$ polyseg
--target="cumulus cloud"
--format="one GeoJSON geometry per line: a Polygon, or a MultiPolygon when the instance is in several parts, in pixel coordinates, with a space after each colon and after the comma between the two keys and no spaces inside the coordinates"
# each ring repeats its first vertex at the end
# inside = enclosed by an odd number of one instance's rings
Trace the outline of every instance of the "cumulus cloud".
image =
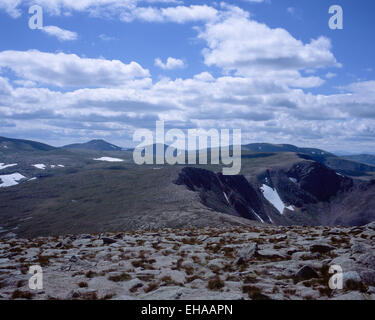
{"type": "Polygon", "coordinates": [[[75,54],[55,53],[42,52],[35,50],[27,51],[4,51],[0,52],[0,68],[7,68],[13,71],[16,75],[24,80],[28,80],[52,86],[67,87],[102,87],[123,85],[128,81],[139,78],[149,77],[149,70],[142,68],[137,62],[132,62],[125,64],[118,60],[113,60],[82,58],[75,54]]]}
{"type": "Polygon", "coordinates": [[[273,29],[264,24],[251,19],[247,16],[243,15],[242,17],[234,16],[228,18],[218,23],[207,24],[206,28],[200,32],[199,37],[207,42],[207,48],[203,51],[205,62],[208,66],[217,66],[228,72],[234,71],[236,74],[246,76],[259,75],[270,72],[273,77],[277,73],[284,77],[298,77],[297,72],[301,70],[322,68],[331,66],[339,66],[333,54],[330,50],[331,46],[330,40],[324,37],[320,37],[305,44],[301,41],[296,39],[288,32],[284,29],[279,28],[273,29]]]}
{"type": "Polygon", "coordinates": [[[170,70],[180,68],[184,68],[185,66],[185,64],[183,60],[170,57],[169,57],[165,63],[164,64],[160,58],[156,58],[155,61],[155,66],[156,66],[164,70],[170,70]]]}
{"type": "Polygon", "coordinates": [[[119,88],[89,88],[63,92],[42,88],[15,88],[4,77],[0,82],[0,93],[2,97],[0,105],[1,118],[6,119],[16,133],[29,128],[30,119],[39,126],[39,131],[35,129],[35,134],[49,131],[51,135],[59,133],[69,137],[91,136],[130,137],[135,127],[154,128],[155,120],[162,119],[166,121],[168,126],[183,128],[242,128],[244,141],[292,142],[299,144],[331,148],[338,144],[347,145],[354,139],[356,148],[375,146],[373,139],[375,124],[375,86],[373,82],[355,83],[345,88],[343,93],[332,95],[315,95],[276,84],[270,85],[267,80],[230,76],[215,78],[204,72],[189,79],[163,79],[155,83],[141,83],[119,88]]]}
{"type": "MultiPolygon", "coordinates": [[[[199,23],[198,35],[206,49],[202,53],[207,69],[189,78],[151,80],[149,72],[136,62],[125,62],[114,60],[84,58],[73,54],[32,51],[0,51],[0,118],[6,129],[0,128],[0,134],[36,138],[48,135],[53,142],[62,137],[70,142],[83,137],[109,137],[123,146],[128,143],[135,128],[153,128],[157,119],[165,120],[168,126],[179,128],[242,128],[243,142],[262,141],[277,143],[288,142],[331,149],[338,145],[361,150],[375,148],[375,85],[373,81],[355,83],[339,89],[337,94],[313,94],[303,89],[320,86],[334,74],[323,69],[341,67],[332,52],[330,40],[322,36],[304,43],[282,28],[272,28],[255,20],[245,11],[237,7],[222,4],[214,7],[204,6],[183,6],[180,2],[164,1],[175,6],[161,8],[153,7],[158,1],[148,1],[151,7],[137,7],[142,2],[134,1],[97,0],[75,1],[41,1],[51,13],[60,14],[67,10],[86,11],[93,15],[106,13],[120,17],[124,21],[140,20],[152,22],[199,23]],[[16,77],[5,78],[10,69],[16,77]],[[129,18],[130,11],[137,14],[129,18]]],[[[166,70],[184,66],[184,61],[170,57],[165,61],[160,59],[155,61],[156,65],[166,70]]],[[[8,10],[17,10],[18,6],[7,6],[8,10]]]]}
{"type": "Polygon", "coordinates": [[[77,40],[78,36],[79,35],[75,32],[74,32],[60,28],[56,26],[44,26],[42,29],[42,31],[51,36],[55,36],[56,37],[61,41],[68,41],[77,40]]]}

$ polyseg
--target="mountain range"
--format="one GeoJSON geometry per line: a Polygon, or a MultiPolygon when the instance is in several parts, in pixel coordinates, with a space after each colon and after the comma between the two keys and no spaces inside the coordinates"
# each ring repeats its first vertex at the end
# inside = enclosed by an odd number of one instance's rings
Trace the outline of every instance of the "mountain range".
{"type": "Polygon", "coordinates": [[[363,225],[375,220],[375,166],[354,161],[319,149],[301,148],[291,145],[251,144],[242,146],[242,170],[239,176],[222,176],[220,165],[192,166],[145,165],[141,166],[133,164],[132,150],[126,150],[101,140],[94,140],[87,143],[70,145],[58,148],[32,141],[2,138],[0,144],[0,238],[8,235],[27,236],[54,235],[70,233],[80,233],[115,232],[121,230],[133,230],[229,225],[269,224],[278,225],[344,225],[348,226],[363,225]]]}

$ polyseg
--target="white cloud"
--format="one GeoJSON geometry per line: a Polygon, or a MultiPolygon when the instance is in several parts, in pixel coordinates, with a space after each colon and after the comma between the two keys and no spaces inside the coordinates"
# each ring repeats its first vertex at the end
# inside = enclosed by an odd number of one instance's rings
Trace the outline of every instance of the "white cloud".
{"type": "Polygon", "coordinates": [[[55,36],[56,37],[61,41],[68,41],[77,40],[78,36],[76,32],[73,32],[68,30],[62,29],[56,26],[44,26],[42,30],[42,31],[51,36],[55,36]]]}
{"type": "Polygon", "coordinates": [[[136,20],[140,20],[150,22],[164,22],[187,23],[185,22],[212,21],[217,19],[218,11],[214,8],[208,5],[192,5],[188,6],[182,5],[184,1],[170,0],[82,0],[78,1],[66,0],[0,0],[0,9],[4,10],[14,18],[18,18],[21,14],[21,6],[25,7],[36,4],[41,6],[47,13],[54,15],[70,15],[73,11],[84,12],[96,17],[118,17],[125,22],[130,22],[136,20]],[[174,5],[169,7],[157,7],[158,4],[166,5],[174,5]],[[153,6],[147,6],[148,4],[153,6]]]}
{"type": "Polygon", "coordinates": [[[160,58],[156,58],[155,61],[155,66],[159,67],[164,70],[170,70],[180,68],[184,68],[185,66],[185,64],[183,60],[178,59],[170,57],[169,57],[165,63],[164,64],[160,58]]]}
{"type": "Polygon", "coordinates": [[[252,3],[260,3],[267,2],[267,0],[243,0],[241,1],[252,3]]]}
{"type": "Polygon", "coordinates": [[[324,76],[328,79],[331,79],[337,76],[337,74],[335,73],[329,72],[324,76]]]}
{"type": "Polygon", "coordinates": [[[199,38],[205,40],[207,45],[203,52],[206,65],[219,67],[225,72],[229,74],[233,72],[237,75],[248,77],[267,78],[271,81],[282,82],[287,85],[304,88],[318,86],[325,81],[317,77],[303,77],[300,72],[304,70],[312,70],[327,67],[340,67],[331,51],[331,41],[324,37],[311,40],[308,44],[296,39],[288,32],[281,28],[272,29],[266,25],[250,19],[248,14],[239,8],[235,8],[223,15],[220,21],[213,23],[208,23],[205,28],[200,30],[199,38]]]}
{"type": "Polygon", "coordinates": [[[264,69],[283,70],[313,69],[330,66],[337,66],[337,62],[334,56],[330,50],[331,46],[330,40],[324,37],[319,37],[306,44],[296,39],[284,29],[279,28],[275,29],[270,28],[264,24],[245,18],[239,18],[233,17],[216,24],[209,24],[205,30],[200,33],[199,37],[207,41],[208,47],[204,52],[205,61],[207,65],[215,65],[227,70],[235,70],[239,73],[246,73],[251,70],[253,66],[260,66],[264,69]]]}
{"type": "Polygon", "coordinates": [[[195,22],[202,21],[204,22],[217,20],[218,16],[218,12],[215,8],[205,5],[191,5],[189,6],[182,6],[162,8],[150,7],[138,7],[126,12],[121,15],[121,19],[126,22],[130,22],[134,20],[141,20],[149,22],[173,22],[178,23],[195,22]]]}
{"type": "Polygon", "coordinates": [[[0,9],[3,10],[13,18],[17,18],[21,16],[21,10],[18,8],[19,6],[22,2],[22,0],[0,0],[0,9]]]}
{"type": "Polygon", "coordinates": [[[149,71],[141,67],[138,63],[134,62],[126,64],[118,60],[111,60],[82,58],[74,54],[56,53],[48,53],[35,50],[27,51],[6,51],[0,52],[0,68],[8,68],[13,71],[16,75],[24,80],[28,80],[43,84],[64,87],[91,87],[100,86],[104,87],[111,86],[123,85],[128,81],[138,78],[144,78],[149,76],[149,71]]]}
{"type": "Polygon", "coordinates": [[[117,38],[109,36],[105,34],[100,34],[99,37],[101,40],[106,41],[112,41],[117,40],[117,38]]]}
{"type": "Polygon", "coordinates": [[[73,141],[79,137],[112,136],[110,138],[130,136],[135,128],[153,128],[157,119],[164,119],[171,127],[191,128],[197,126],[203,128],[242,128],[244,142],[253,141],[265,141],[277,143],[288,142],[304,145],[331,148],[339,143],[344,147],[360,149],[375,147],[373,137],[375,133],[375,82],[355,83],[343,89],[347,91],[336,95],[314,95],[298,89],[292,89],[276,83],[271,84],[268,79],[259,79],[229,76],[214,78],[205,72],[190,79],[163,79],[155,83],[148,81],[135,82],[123,87],[89,88],[63,92],[42,88],[15,88],[10,85],[8,80],[0,78],[0,93],[2,97],[0,105],[0,118],[7,121],[6,133],[14,132],[28,134],[42,135],[71,137],[73,141]],[[351,147],[351,141],[355,142],[351,147]]]}
{"type": "MultiPolygon", "coordinates": [[[[333,72],[316,72],[320,69],[340,66],[332,53],[329,38],[319,37],[306,43],[299,40],[282,28],[271,28],[250,18],[249,13],[237,7],[221,4],[220,9],[204,6],[181,6],[167,8],[137,7],[138,1],[122,1],[96,0],[74,1],[63,0],[59,1],[44,1],[50,11],[60,15],[69,10],[85,11],[91,14],[118,16],[123,19],[136,19],[144,21],[185,23],[190,21],[206,23],[198,30],[198,36],[205,41],[206,47],[203,53],[206,65],[218,67],[212,75],[208,70],[186,79],[163,79],[153,82],[148,71],[135,62],[127,64],[118,60],[90,59],[71,54],[33,51],[0,51],[0,73],[9,69],[20,79],[9,80],[0,76],[0,134],[12,134],[36,138],[48,134],[54,141],[61,138],[75,140],[79,137],[106,137],[123,142],[124,137],[132,135],[134,128],[144,127],[153,128],[156,119],[164,119],[170,126],[185,128],[197,127],[206,128],[242,128],[244,142],[263,141],[278,143],[289,142],[302,145],[333,148],[339,145],[354,149],[375,148],[375,85],[374,81],[354,83],[341,89],[342,93],[328,95],[307,93],[302,89],[321,85],[325,81],[317,75],[324,74],[323,78],[330,78],[333,72]],[[47,88],[51,86],[62,86],[63,90],[47,88]],[[128,18],[131,12],[137,13],[132,18],[128,18]]],[[[165,61],[159,59],[154,62],[161,68],[168,69],[184,66],[184,61],[170,57],[165,61]]]]}
{"type": "Polygon", "coordinates": [[[287,10],[288,13],[292,15],[294,15],[296,12],[296,8],[292,7],[288,7],[287,10]]]}

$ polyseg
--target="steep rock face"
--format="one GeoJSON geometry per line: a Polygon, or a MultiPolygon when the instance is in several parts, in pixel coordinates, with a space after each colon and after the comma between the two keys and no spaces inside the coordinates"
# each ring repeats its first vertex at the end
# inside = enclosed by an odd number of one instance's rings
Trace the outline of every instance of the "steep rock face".
{"type": "Polygon", "coordinates": [[[175,184],[184,185],[191,191],[198,192],[202,203],[213,210],[257,221],[280,225],[298,224],[303,225],[337,224],[350,225],[364,224],[370,222],[373,216],[369,210],[368,206],[360,201],[355,205],[351,205],[355,198],[361,198],[359,189],[364,189],[362,197],[367,197],[375,190],[366,183],[356,183],[350,178],[341,175],[317,162],[304,160],[289,167],[276,170],[266,170],[255,177],[238,175],[234,176],[225,176],[203,169],[187,167],[181,170],[175,184]],[[282,213],[276,204],[268,200],[261,190],[265,186],[272,188],[274,193],[284,205],[285,209],[282,213]],[[340,203],[346,202],[345,207],[352,208],[351,212],[347,212],[340,203]]]}
{"type": "Polygon", "coordinates": [[[334,171],[317,162],[305,161],[307,162],[302,162],[295,165],[287,172],[288,176],[295,179],[301,189],[307,192],[315,198],[315,202],[326,202],[339,193],[349,190],[353,185],[353,180],[338,174],[334,171]]]}
{"type": "Polygon", "coordinates": [[[174,182],[178,185],[185,185],[189,190],[199,192],[202,203],[215,210],[238,216],[252,220],[263,222],[271,222],[265,211],[263,203],[259,192],[247,181],[245,177],[241,175],[233,176],[224,176],[220,173],[216,174],[210,171],[198,168],[186,167],[180,173],[178,179],[174,182]]]}

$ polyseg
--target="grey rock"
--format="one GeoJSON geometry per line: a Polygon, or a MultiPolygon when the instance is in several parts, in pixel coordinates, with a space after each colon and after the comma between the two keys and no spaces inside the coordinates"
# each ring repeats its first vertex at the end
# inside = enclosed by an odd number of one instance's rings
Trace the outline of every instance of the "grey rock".
{"type": "Polygon", "coordinates": [[[258,247],[257,243],[252,243],[238,250],[237,255],[238,258],[246,259],[250,259],[254,257],[257,253],[258,251],[258,247]]]}
{"type": "Polygon", "coordinates": [[[77,257],[73,255],[69,260],[69,262],[73,262],[74,263],[78,261],[78,258],[77,257]]]}
{"type": "Polygon", "coordinates": [[[257,256],[268,259],[282,259],[286,257],[277,251],[272,249],[265,249],[263,250],[258,251],[257,256]]]}
{"type": "Polygon", "coordinates": [[[315,253],[313,254],[310,252],[297,252],[292,254],[292,259],[295,260],[305,260],[303,261],[311,260],[319,259],[320,255],[319,253],[315,253]]]}
{"type": "Polygon", "coordinates": [[[366,253],[367,249],[364,245],[358,242],[356,242],[352,245],[351,250],[353,254],[357,254],[366,253]]]}
{"type": "Polygon", "coordinates": [[[353,291],[348,293],[334,297],[332,300],[366,300],[366,299],[363,294],[357,291],[353,291]]]}
{"type": "Polygon", "coordinates": [[[364,283],[371,286],[375,286],[375,270],[364,270],[360,272],[360,275],[364,283]]]}
{"type": "Polygon", "coordinates": [[[343,275],[343,282],[344,288],[349,289],[353,289],[353,286],[357,287],[361,285],[362,284],[362,280],[358,272],[354,271],[350,271],[348,272],[344,272],[343,275]]]}

